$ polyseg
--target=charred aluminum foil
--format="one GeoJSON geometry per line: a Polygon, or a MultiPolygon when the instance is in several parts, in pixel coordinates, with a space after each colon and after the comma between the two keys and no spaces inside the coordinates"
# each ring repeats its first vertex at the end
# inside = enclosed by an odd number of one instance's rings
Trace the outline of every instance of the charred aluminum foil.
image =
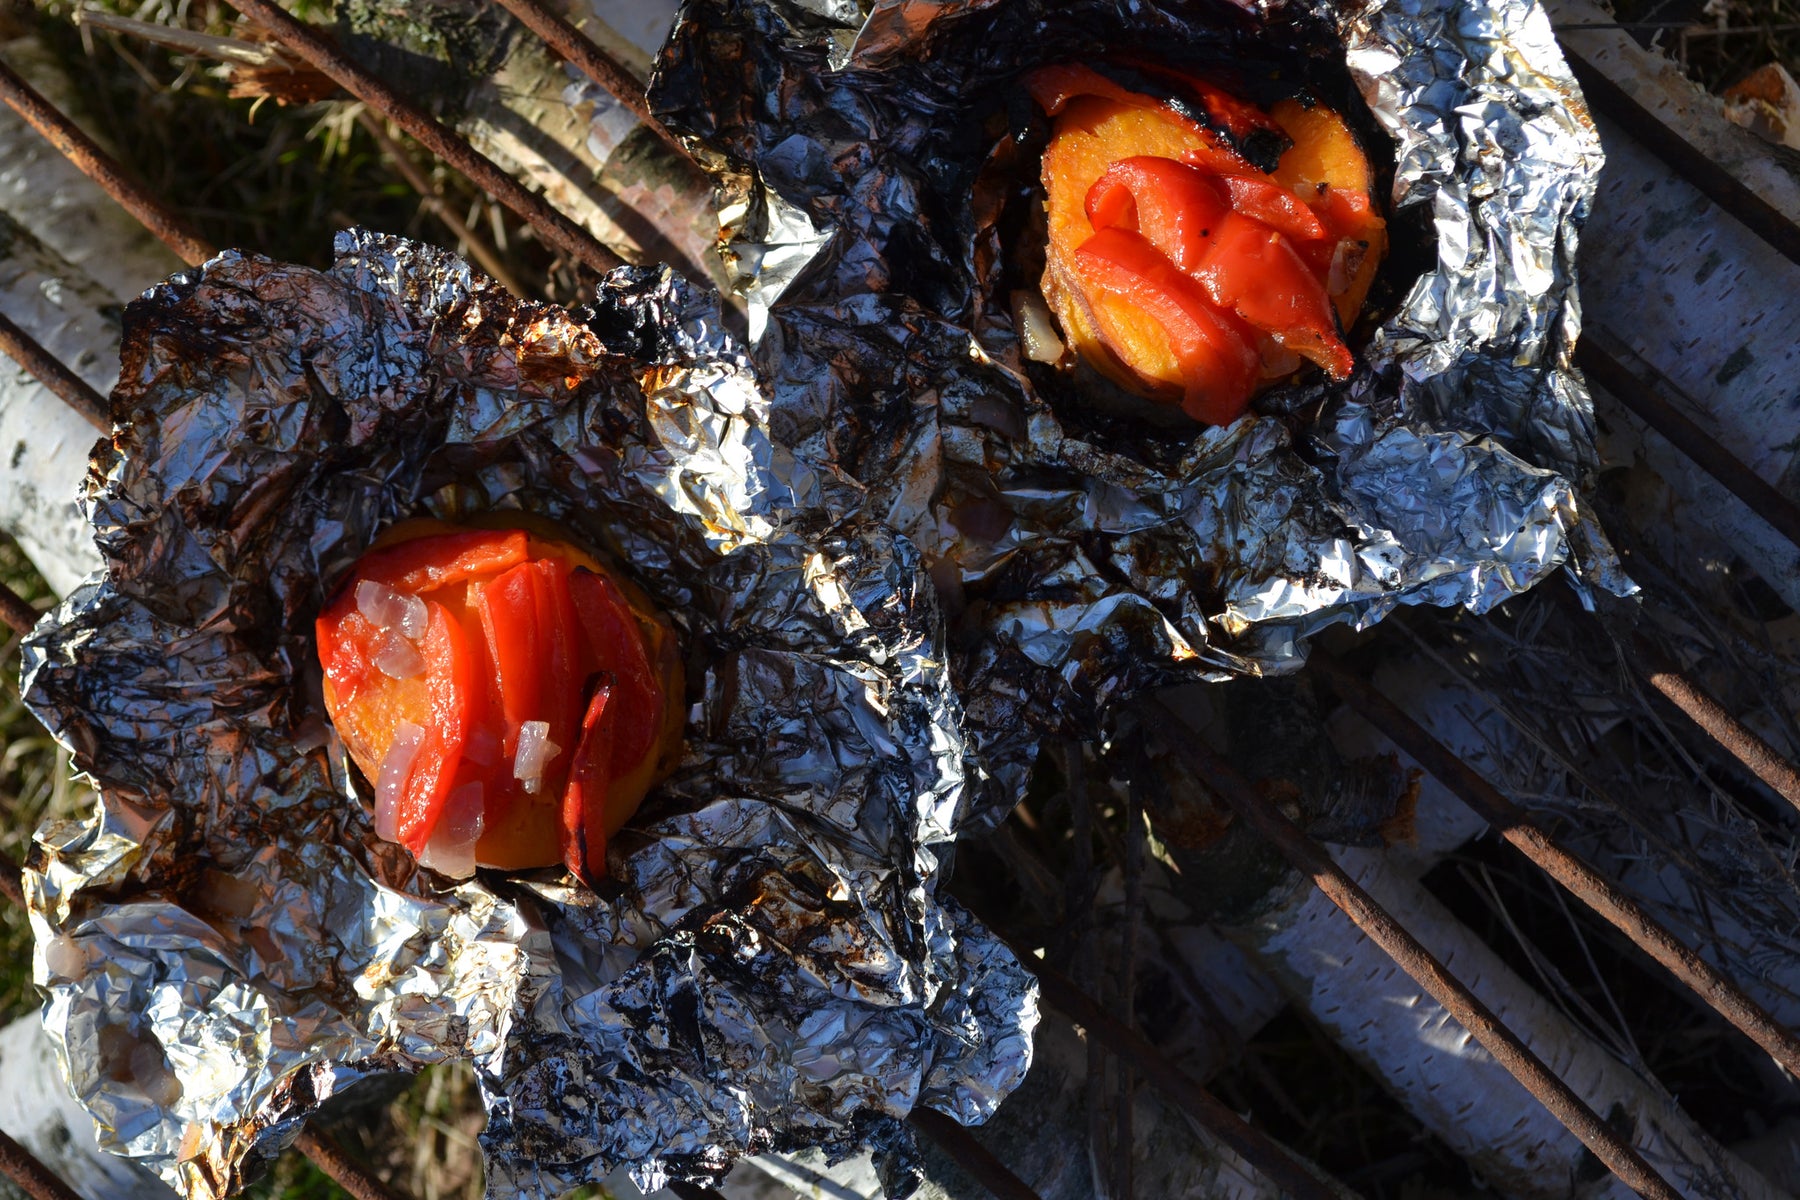
{"type": "Polygon", "coordinates": [[[972,733],[995,780],[989,814],[1009,807],[1041,736],[1090,736],[1112,701],[1157,684],[1295,669],[1308,636],[1335,622],[1366,626],[1404,603],[1486,609],[1571,563],[1584,585],[1633,590],[1577,496],[1594,463],[1591,401],[1570,360],[1580,321],[1573,276],[1577,241],[1601,163],[1600,145],[1540,7],[1525,0],[1367,0],[1355,4],[1019,0],[881,0],[864,6],[791,0],[688,0],[657,66],[651,101],[715,172],[732,265],[750,302],[755,354],[773,388],[771,431],[800,456],[861,482],[848,510],[878,516],[921,546],[949,603],[962,607],[959,665],[972,733]],[[1034,66],[1112,57],[1155,61],[1271,99],[1306,87],[1357,123],[1391,189],[1388,314],[1360,337],[1357,373],[1342,386],[1296,382],[1263,393],[1251,415],[1227,428],[1170,428],[1095,411],[1067,381],[1024,356],[1007,295],[1037,282],[1009,264],[1021,197],[1033,188],[1044,130],[1021,82],[1034,66]]]}
{"type": "Polygon", "coordinates": [[[229,252],[156,288],[129,308],[114,439],[90,474],[87,504],[108,569],[78,589],[26,641],[27,700],[102,789],[95,817],[40,830],[26,877],[48,1028],[108,1148],[142,1162],[190,1197],[224,1197],[254,1175],[322,1102],[362,1077],[459,1058],[473,1061],[488,1109],[489,1195],[554,1195],[629,1162],[642,1184],[716,1177],[740,1154],[818,1144],[838,1153],[873,1143],[903,1194],[913,1148],[899,1119],[920,1103],[978,1122],[1024,1077],[1036,1018],[1035,983],[998,941],[934,890],[966,804],[957,704],[942,667],[941,622],[915,550],[878,525],[821,520],[809,471],[769,441],[755,372],[719,325],[718,302],[665,271],[621,268],[583,314],[517,300],[443,251],[353,230],[325,273],[229,252]],[[683,764],[609,848],[610,878],[596,894],[556,871],[449,881],[374,836],[362,784],[323,717],[310,624],[333,584],[382,527],[405,515],[455,516],[479,509],[529,509],[608,549],[679,626],[692,680],[683,764]]]}

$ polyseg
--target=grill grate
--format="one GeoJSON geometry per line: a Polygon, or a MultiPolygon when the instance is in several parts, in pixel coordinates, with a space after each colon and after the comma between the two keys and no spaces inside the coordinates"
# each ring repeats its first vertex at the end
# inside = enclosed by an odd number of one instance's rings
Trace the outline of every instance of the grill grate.
{"type": "MultiPolygon", "coordinates": [[[[1800,1040],[1593,866],[1566,850],[1524,811],[1353,669],[1318,649],[1309,672],[1493,826],[1522,853],[1786,1068],[1800,1076],[1800,1040]]],[[[1226,762],[1191,736],[1171,747],[1246,824],[1259,832],[1460,1021],[1508,1070],[1629,1187],[1647,1198],[1680,1195],[1621,1135],[1594,1112],[1311,838],[1268,803],[1226,762]]],[[[550,245],[593,271],[606,271],[621,261],[615,253],[446,128],[268,0],[229,0],[282,46],[387,118],[530,224],[550,245]]],[[[1066,976],[1039,964],[1044,1000],[1264,1175],[1295,1197],[1331,1197],[1344,1191],[1235,1113],[1066,976]]],[[[1585,371],[1799,547],[1800,510],[1704,433],[1666,398],[1680,389],[1602,332],[1589,331],[1578,355],[1585,371]]],[[[1800,263],[1800,228],[1671,130],[1571,49],[1569,59],[1591,103],[1781,254],[1800,263]]],[[[147,192],[12,71],[0,64],[0,97],[187,262],[199,264],[213,251],[161,198],[147,192]]],[[[1633,645],[1635,669],[1724,753],[1736,759],[1789,803],[1800,809],[1800,771],[1639,635],[1633,645]]],[[[648,112],[642,91],[605,52],[538,0],[500,0],[503,6],[679,150],[679,145],[648,112]]],[[[934,1112],[913,1116],[913,1125],[998,1197],[1026,1200],[1036,1194],[959,1125],[934,1112]]],[[[107,429],[105,400],[1,314],[0,347],[100,429],[107,429]]],[[[321,1130],[308,1128],[295,1145],[358,1200],[400,1200],[397,1193],[355,1161],[321,1130]]],[[[74,1192],[9,1138],[0,1135],[0,1170],[35,1200],[74,1200],[74,1192]]],[[[22,633],[38,614],[0,584],[0,620],[22,633]]],[[[19,867],[0,858],[0,896],[23,904],[19,867]]],[[[671,1190],[684,1197],[720,1196],[713,1190],[677,1183],[671,1190]]]]}

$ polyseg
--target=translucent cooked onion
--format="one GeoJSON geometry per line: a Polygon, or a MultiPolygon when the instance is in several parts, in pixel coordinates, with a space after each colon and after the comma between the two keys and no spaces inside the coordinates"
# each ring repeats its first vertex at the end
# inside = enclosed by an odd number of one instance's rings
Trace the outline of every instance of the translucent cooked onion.
{"type": "Polygon", "coordinates": [[[418,858],[421,864],[453,878],[469,878],[476,869],[475,848],[484,828],[484,787],[479,781],[456,786],[447,797],[437,825],[418,858]]]}
{"type": "Polygon", "coordinates": [[[418,596],[398,592],[378,582],[364,579],[358,583],[355,592],[358,611],[377,628],[385,632],[396,631],[406,638],[415,640],[424,635],[428,622],[428,612],[425,602],[418,596]]]}
{"type": "Polygon", "coordinates": [[[1041,294],[1021,288],[1011,293],[1014,320],[1026,357],[1034,361],[1049,364],[1057,363],[1063,356],[1066,348],[1058,334],[1050,311],[1041,294]]]}
{"type": "Polygon", "coordinates": [[[377,646],[372,656],[373,664],[384,674],[396,680],[412,679],[426,669],[425,659],[411,641],[397,632],[390,630],[380,634],[377,646]]]}
{"type": "Polygon", "coordinates": [[[543,775],[548,764],[556,757],[560,748],[548,739],[549,725],[547,721],[527,721],[520,724],[518,742],[514,758],[513,778],[520,780],[526,793],[535,794],[541,789],[543,775]]]}
{"type": "Polygon", "coordinates": [[[398,807],[403,788],[425,735],[424,728],[403,720],[397,726],[387,752],[383,759],[376,788],[375,825],[377,836],[390,841],[397,839],[398,823],[398,807]]]}

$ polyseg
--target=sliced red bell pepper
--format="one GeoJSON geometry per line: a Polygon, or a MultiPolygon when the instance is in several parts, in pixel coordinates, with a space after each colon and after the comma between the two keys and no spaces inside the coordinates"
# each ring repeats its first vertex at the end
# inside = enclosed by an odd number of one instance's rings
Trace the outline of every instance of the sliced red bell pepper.
{"type": "Polygon", "coordinates": [[[516,751],[519,726],[525,721],[540,719],[544,684],[545,640],[539,628],[536,575],[531,563],[521,563],[481,587],[477,605],[490,656],[498,678],[502,717],[504,721],[503,754],[509,764],[516,751]]]}
{"type": "Polygon", "coordinates": [[[1200,421],[1215,424],[1227,423],[1243,413],[1257,383],[1262,361],[1256,351],[1212,308],[1201,288],[1142,235],[1121,228],[1102,229],[1076,249],[1074,257],[1078,274],[1085,286],[1125,299],[1158,322],[1166,332],[1183,376],[1185,410],[1200,421]]]}
{"type": "Polygon", "coordinates": [[[570,593],[579,616],[579,625],[601,670],[614,681],[618,747],[617,752],[618,775],[635,769],[654,748],[661,730],[664,707],[662,686],[649,660],[644,633],[622,591],[609,577],[584,569],[577,569],[570,575],[570,593]]]}
{"type": "Polygon", "coordinates": [[[610,784],[614,776],[619,707],[614,698],[614,684],[610,676],[601,675],[581,721],[580,741],[575,747],[562,799],[563,856],[569,870],[592,885],[605,874],[606,806],[610,784]]]}
{"type": "Polygon", "coordinates": [[[1134,156],[1113,162],[1087,193],[1086,210],[1091,225],[1097,230],[1116,227],[1138,231],[1182,271],[1193,272],[1205,257],[1218,223],[1230,211],[1225,194],[1213,180],[1196,168],[1165,157],[1134,156]]]}
{"type": "Polygon", "coordinates": [[[484,682],[476,677],[474,656],[470,655],[463,629],[443,605],[428,601],[429,623],[420,649],[425,660],[431,720],[401,792],[397,815],[397,840],[416,855],[424,848],[442,813],[443,805],[457,779],[463,750],[473,720],[481,715],[473,709],[478,695],[484,695],[484,682]]]}
{"type": "Polygon", "coordinates": [[[523,531],[473,529],[417,538],[366,553],[357,563],[357,578],[378,581],[402,593],[422,594],[453,584],[494,574],[528,560],[527,537],[523,531]]]}
{"type": "Polygon", "coordinates": [[[330,682],[338,704],[352,703],[375,670],[372,664],[373,640],[378,632],[352,603],[347,606],[340,603],[325,611],[315,622],[315,637],[322,669],[330,682]]]}
{"type": "Polygon", "coordinates": [[[570,565],[560,557],[539,559],[531,565],[534,575],[534,597],[542,663],[540,670],[541,686],[538,718],[549,725],[548,739],[559,749],[544,765],[544,779],[558,779],[573,750],[583,710],[583,685],[588,673],[582,664],[586,654],[579,627],[579,618],[570,596],[570,565]]]}
{"type": "Polygon", "coordinates": [[[1373,202],[1367,193],[1349,188],[1327,187],[1315,197],[1309,199],[1309,204],[1329,232],[1339,237],[1361,237],[1375,218],[1373,202]]]}
{"type": "Polygon", "coordinates": [[[1231,207],[1236,211],[1257,220],[1298,243],[1322,240],[1328,238],[1328,231],[1315,213],[1294,194],[1268,178],[1248,175],[1226,175],[1219,178],[1229,192],[1231,207]]]}
{"type": "Polygon", "coordinates": [[[1354,357],[1338,335],[1335,314],[1324,284],[1312,273],[1287,239],[1261,223],[1234,211],[1222,220],[1203,263],[1194,275],[1213,304],[1230,309],[1252,326],[1277,338],[1282,344],[1321,366],[1336,380],[1347,379],[1354,367],[1354,357]]]}

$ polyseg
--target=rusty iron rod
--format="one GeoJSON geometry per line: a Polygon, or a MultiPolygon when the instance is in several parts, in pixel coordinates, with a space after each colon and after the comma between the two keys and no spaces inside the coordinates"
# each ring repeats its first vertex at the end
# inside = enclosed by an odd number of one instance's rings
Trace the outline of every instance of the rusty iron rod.
{"type": "MultiPolygon", "coordinates": [[[[1685,673],[1651,638],[1638,629],[1619,650],[1627,665],[1668,700],[1724,750],[1790,804],[1800,811],[1800,768],[1732,714],[1718,700],[1685,673]]],[[[1583,619],[1599,619],[1583,607],[1570,588],[1551,589],[1549,594],[1562,610],[1583,619]]]]}
{"type": "Polygon", "coordinates": [[[646,127],[684,159],[691,159],[689,152],[673,134],[650,110],[643,87],[629,72],[583,32],[541,0],[498,0],[499,4],[530,29],[556,52],[621,103],[646,127]]]}
{"type": "Polygon", "coordinates": [[[269,0],[228,0],[231,6],[268,31],[284,47],[398,124],[408,135],[448,163],[538,231],[548,244],[599,274],[623,265],[623,260],[586,230],[552,207],[544,197],[530,191],[452,131],[399,94],[306,25],[269,0]]]}
{"type": "Polygon", "coordinates": [[[1589,329],[1577,349],[1576,360],[1583,371],[1729,491],[1791,543],[1800,548],[1800,508],[1762,478],[1686,416],[1666,397],[1667,386],[1663,380],[1650,378],[1626,365],[1608,344],[1614,340],[1598,329],[1589,329]]]}
{"type": "Polygon", "coordinates": [[[36,609],[3,583],[0,583],[0,621],[19,634],[28,633],[34,626],[40,615],[36,609]]]}
{"type": "Polygon", "coordinates": [[[516,296],[525,297],[526,290],[520,281],[513,275],[487,240],[470,228],[446,198],[439,194],[402,148],[389,137],[380,120],[365,109],[358,116],[359,122],[376,142],[378,147],[420,197],[423,204],[442,221],[459,238],[484,271],[516,296]]]}
{"type": "Polygon", "coordinates": [[[1071,980],[1032,955],[1027,947],[1008,942],[1013,951],[1038,979],[1043,1000],[1080,1026],[1116,1056],[1130,1063],[1142,1076],[1263,1175],[1297,1200],[1338,1200],[1338,1194],[1282,1146],[1214,1097],[1201,1083],[1172,1064],[1167,1055],[1137,1031],[1117,1020],[1071,980]]]}
{"type": "Polygon", "coordinates": [[[4,1132],[0,1132],[0,1173],[9,1179],[33,1200],[82,1200],[82,1198],[26,1149],[4,1132]]]}
{"type": "Polygon", "coordinates": [[[102,433],[111,433],[111,426],[107,400],[14,322],[0,313],[0,349],[102,433]]]}
{"type": "Polygon", "coordinates": [[[985,1147],[962,1125],[947,1115],[925,1107],[916,1107],[907,1120],[933,1142],[999,1200],[1041,1200],[1038,1193],[1011,1171],[1001,1160],[985,1147]]]}
{"type": "Polygon", "coordinates": [[[1640,634],[1632,637],[1626,658],[1650,686],[1665,697],[1706,734],[1796,809],[1800,809],[1800,769],[1759,735],[1728,712],[1718,700],[1679,670],[1650,639],[1640,634]]]}
{"type": "Polygon", "coordinates": [[[97,184],[190,267],[208,260],[217,251],[196,233],[186,221],[154,194],[129,177],[117,162],[6,64],[0,61],[0,98],[29,124],[79,170],[97,184]]]}
{"type": "Polygon", "coordinates": [[[1665,124],[1623,88],[1563,41],[1561,49],[1590,107],[1618,125],[1688,183],[1790,261],[1800,264],[1800,227],[1708,155],[1665,124]]]}
{"type": "MultiPolygon", "coordinates": [[[[1342,869],[1321,846],[1273,806],[1265,802],[1243,778],[1198,736],[1173,736],[1163,740],[1237,816],[1271,843],[1296,869],[1311,877],[1316,886],[1433,998],[1511,1074],[1625,1184],[1647,1200],[1678,1200],[1679,1195],[1632,1145],[1611,1128],[1511,1030],[1342,869]]],[[[1183,716],[1171,706],[1161,705],[1162,714],[1186,729],[1183,716]]]]}
{"type": "Polygon", "coordinates": [[[1311,669],[1343,701],[1448,788],[1542,870],[1633,942],[1790,1072],[1800,1076],[1800,1038],[1779,1023],[1739,987],[1689,948],[1644,908],[1584,860],[1563,848],[1520,808],[1374,686],[1316,647],[1310,658],[1311,669]]]}
{"type": "Polygon", "coordinates": [[[336,1140],[310,1123],[302,1129],[294,1144],[315,1166],[357,1200],[408,1200],[405,1196],[377,1178],[348,1154],[336,1140]]]}

